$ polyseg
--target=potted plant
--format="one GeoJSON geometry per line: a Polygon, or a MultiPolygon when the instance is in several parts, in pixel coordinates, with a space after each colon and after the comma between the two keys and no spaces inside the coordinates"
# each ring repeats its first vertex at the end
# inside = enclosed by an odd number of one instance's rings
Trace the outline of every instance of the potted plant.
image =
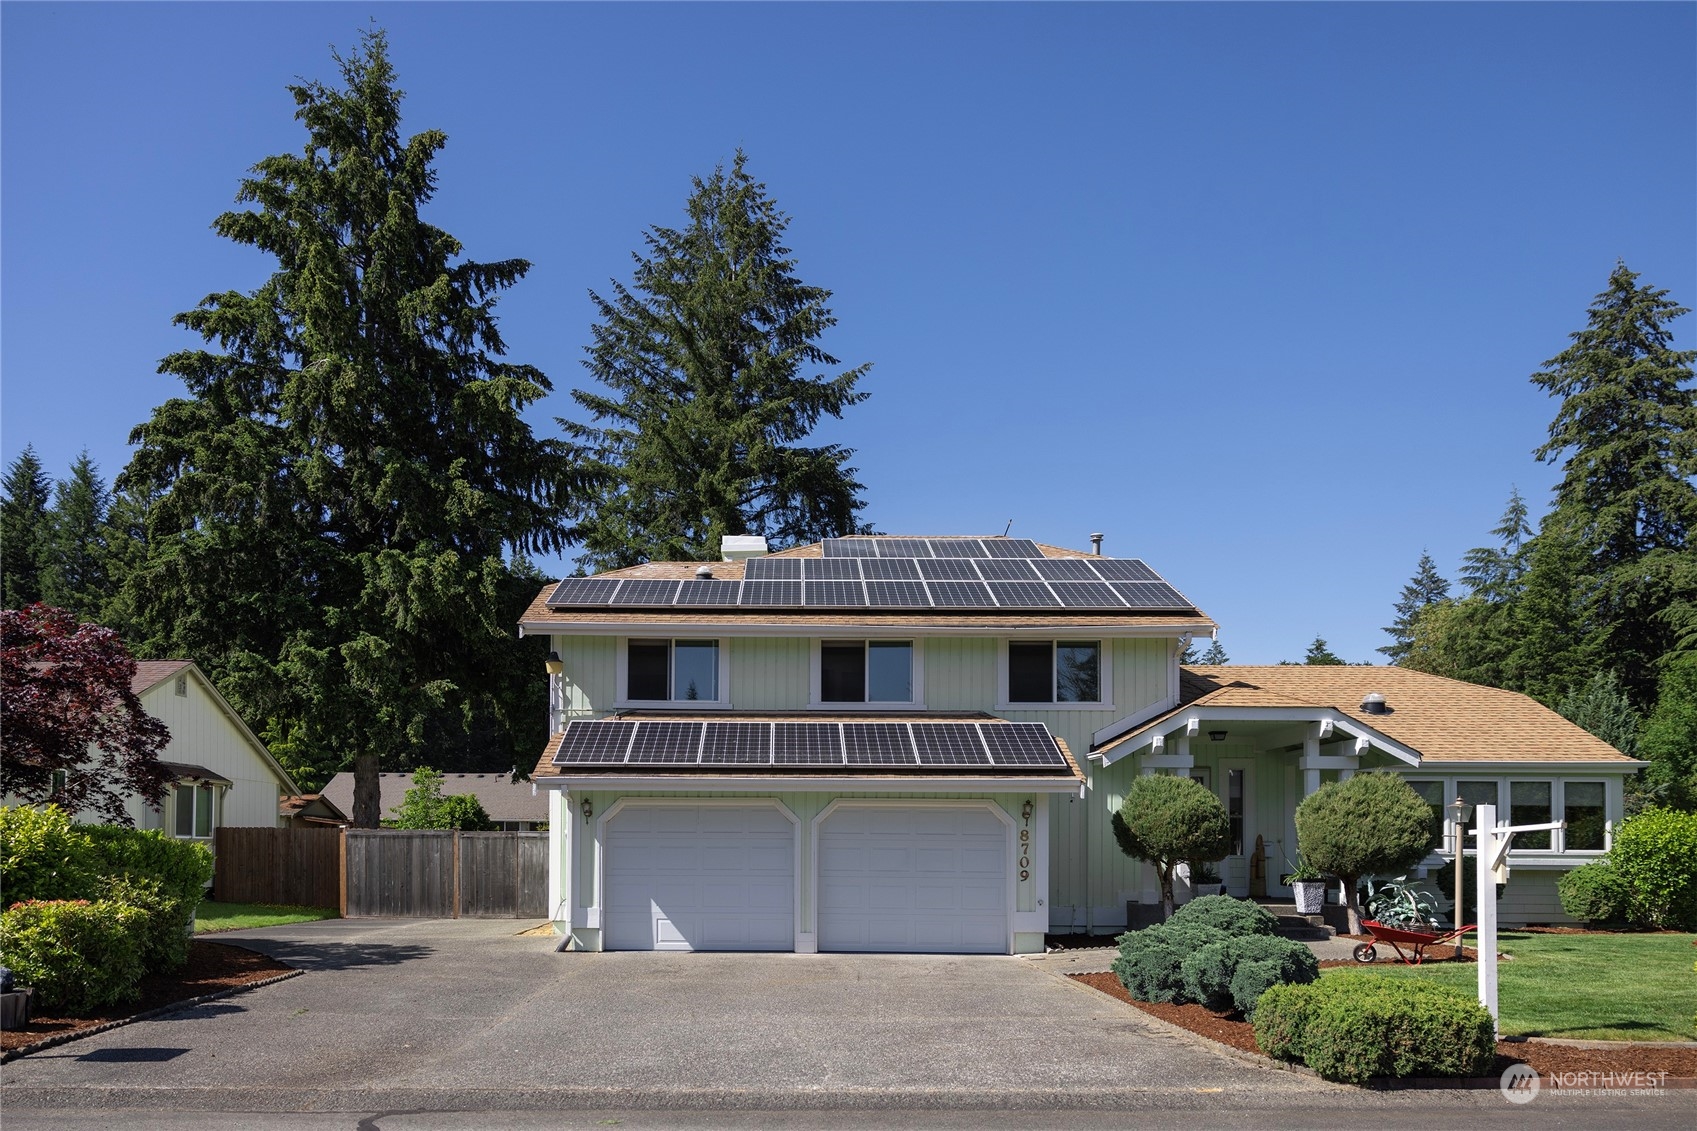
{"type": "Polygon", "coordinates": [[[1298,915],[1318,915],[1323,912],[1326,884],[1324,875],[1316,868],[1307,862],[1300,853],[1297,862],[1293,864],[1287,859],[1290,870],[1284,881],[1293,889],[1298,915]]]}
{"type": "Polygon", "coordinates": [[[1369,880],[1366,907],[1371,920],[1385,926],[1406,931],[1436,934],[1440,932],[1435,901],[1429,893],[1411,886],[1407,876],[1401,876],[1376,884],[1369,880]]]}
{"type": "Polygon", "coordinates": [[[1190,864],[1191,885],[1195,897],[1200,897],[1223,894],[1223,880],[1213,864],[1194,860],[1190,864]]]}

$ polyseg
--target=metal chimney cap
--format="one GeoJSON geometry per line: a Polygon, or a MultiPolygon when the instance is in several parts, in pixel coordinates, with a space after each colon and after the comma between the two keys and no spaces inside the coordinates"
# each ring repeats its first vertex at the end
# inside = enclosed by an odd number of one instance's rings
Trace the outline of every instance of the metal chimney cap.
{"type": "Polygon", "coordinates": [[[1371,714],[1386,714],[1389,709],[1385,696],[1376,692],[1365,695],[1361,703],[1361,709],[1365,712],[1371,714]]]}
{"type": "Polygon", "coordinates": [[[1094,532],[1090,535],[1090,539],[1093,554],[1100,556],[1102,543],[1105,536],[1102,532],[1094,532]]]}

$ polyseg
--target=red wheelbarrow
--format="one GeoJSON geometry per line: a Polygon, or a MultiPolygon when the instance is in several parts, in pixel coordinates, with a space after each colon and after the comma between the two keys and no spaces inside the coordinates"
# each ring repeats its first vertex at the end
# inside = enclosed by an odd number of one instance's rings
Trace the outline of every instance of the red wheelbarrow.
{"type": "Polygon", "coordinates": [[[1373,938],[1374,942],[1358,944],[1353,951],[1354,960],[1361,963],[1372,963],[1378,959],[1376,944],[1388,944],[1404,963],[1420,965],[1428,947],[1455,942],[1468,932],[1476,929],[1475,925],[1466,925],[1447,932],[1417,931],[1387,926],[1376,921],[1364,920],[1361,924],[1373,938]],[[1410,953],[1404,953],[1403,946],[1410,947],[1410,953]]]}

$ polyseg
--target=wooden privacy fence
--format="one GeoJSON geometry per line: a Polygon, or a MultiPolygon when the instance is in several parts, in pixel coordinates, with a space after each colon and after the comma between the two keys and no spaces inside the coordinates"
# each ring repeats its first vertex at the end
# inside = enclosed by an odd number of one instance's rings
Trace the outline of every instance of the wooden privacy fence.
{"type": "Polygon", "coordinates": [[[454,831],[265,828],[218,830],[216,889],[221,900],[337,906],[343,916],[541,918],[547,914],[547,834],[538,832],[458,832],[454,831]]]}

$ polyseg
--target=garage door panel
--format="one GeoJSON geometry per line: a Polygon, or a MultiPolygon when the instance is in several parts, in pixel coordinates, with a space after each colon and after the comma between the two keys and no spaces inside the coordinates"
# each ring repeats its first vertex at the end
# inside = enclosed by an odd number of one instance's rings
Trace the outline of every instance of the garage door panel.
{"type": "Polygon", "coordinates": [[[608,821],[603,873],[605,945],[610,949],[720,950],[791,950],[794,946],[794,826],[781,812],[770,806],[725,807],[630,805],[608,821]]]}
{"type": "Polygon", "coordinates": [[[843,806],[821,822],[819,838],[818,940],[821,950],[1003,953],[1009,948],[1007,887],[1009,863],[1005,827],[996,815],[983,807],[843,806]]]}

